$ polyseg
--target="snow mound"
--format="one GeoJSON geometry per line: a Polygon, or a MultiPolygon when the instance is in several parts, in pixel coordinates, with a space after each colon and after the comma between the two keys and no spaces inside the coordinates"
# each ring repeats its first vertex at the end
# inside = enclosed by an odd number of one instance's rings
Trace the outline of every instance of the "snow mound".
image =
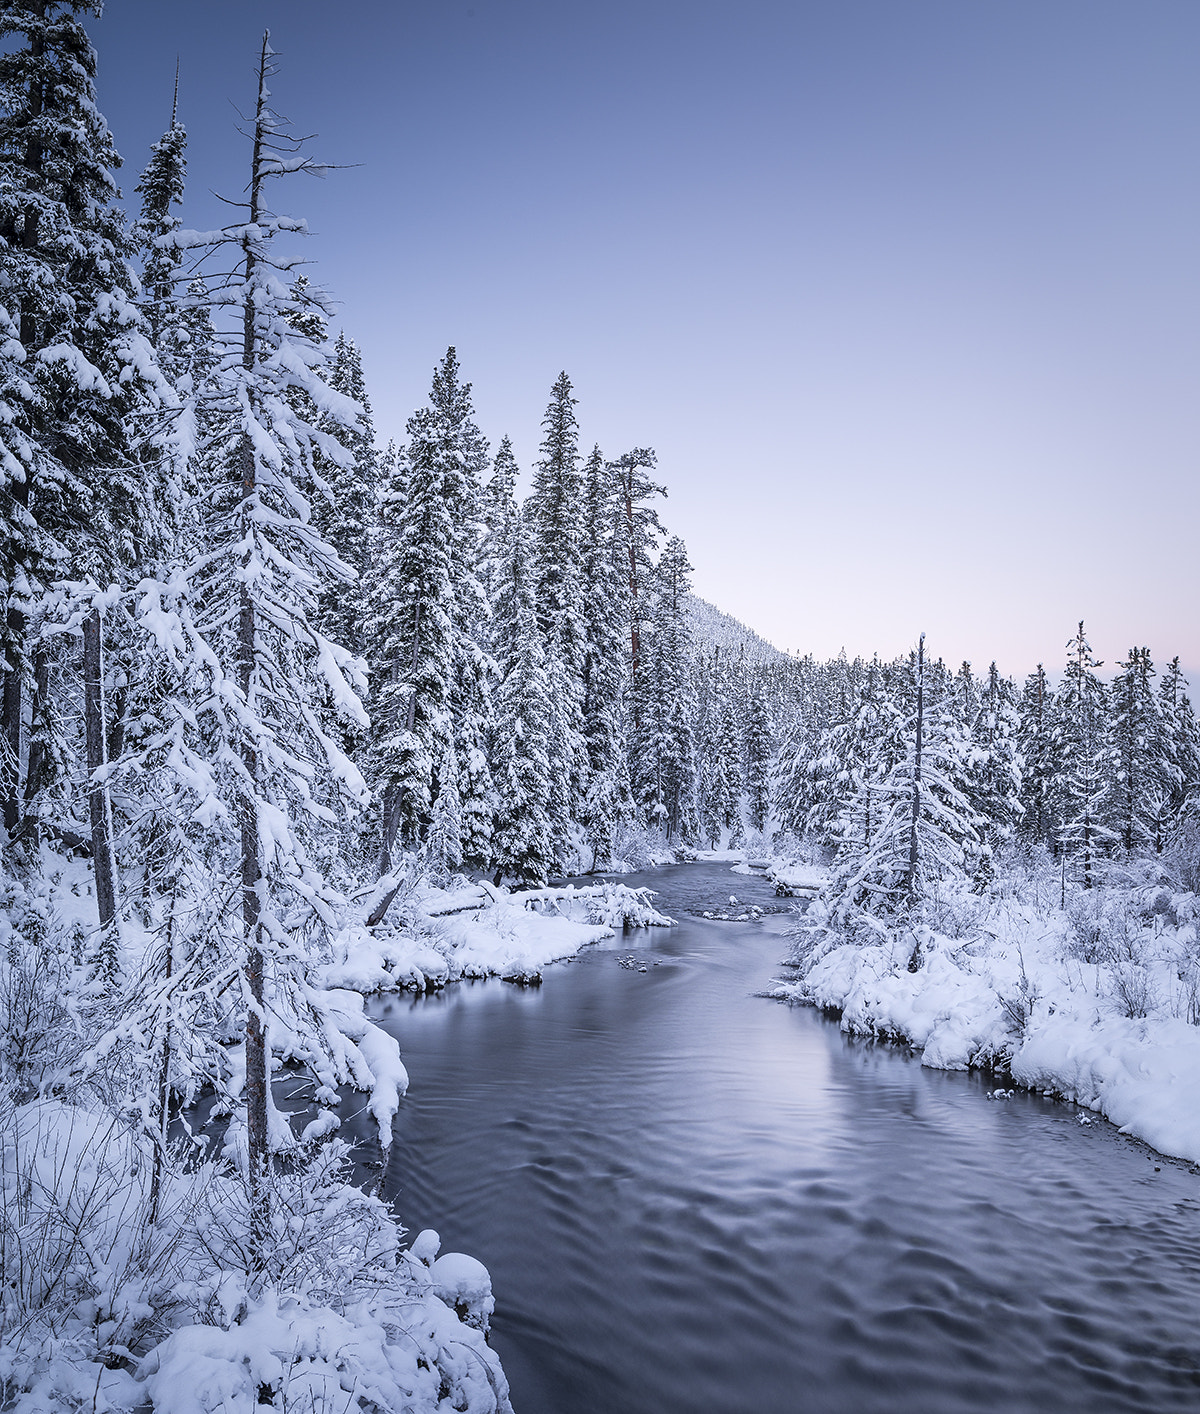
{"type": "Polygon", "coordinates": [[[428,991],[463,978],[498,976],[511,981],[537,981],[548,964],[575,956],[583,947],[609,937],[620,927],[669,926],[672,921],[653,908],[652,891],[608,881],[602,884],[511,892],[485,883],[467,884],[455,889],[415,888],[393,920],[370,929],[360,922],[349,924],[335,940],[331,960],[320,971],[321,984],[328,989],[343,989],[367,994],[387,990],[428,991]]]}
{"type": "Polygon", "coordinates": [[[1010,894],[980,898],[965,889],[925,907],[926,921],[887,925],[861,914],[847,928],[835,929],[821,901],[813,904],[796,940],[797,979],[778,984],[769,995],[839,1013],[843,1030],[907,1043],[920,1053],[922,1064],[941,1069],[984,1068],[1011,1075],[1016,1083],[1096,1110],[1121,1129],[1169,1155],[1200,1163],[1200,957],[1196,933],[1197,899],[1191,894],[1163,896],[1165,891],[1113,886],[1068,898],[1065,909],[1010,894]]]}

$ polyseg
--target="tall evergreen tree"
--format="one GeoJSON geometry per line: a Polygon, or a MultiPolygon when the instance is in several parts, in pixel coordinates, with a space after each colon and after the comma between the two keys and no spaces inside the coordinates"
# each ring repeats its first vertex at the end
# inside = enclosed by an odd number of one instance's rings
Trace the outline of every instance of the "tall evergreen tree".
{"type": "Polygon", "coordinates": [[[549,691],[533,584],[535,564],[521,513],[513,517],[507,549],[506,569],[497,610],[498,628],[497,656],[502,675],[494,731],[494,775],[498,799],[493,845],[497,884],[506,877],[531,886],[543,885],[555,862],[556,847],[550,810],[552,765],[549,753],[549,691]]]}
{"type": "Polygon", "coordinates": [[[1024,838],[1042,846],[1057,844],[1054,809],[1055,804],[1052,693],[1043,665],[1039,663],[1035,671],[1026,678],[1018,708],[1017,748],[1021,765],[1021,798],[1020,831],[1024,838]]]}
{"type": "MultiPolygon", "coordinates": [[[[163,651],[193,660],[201,695],[188,712],[194,732],[172,758],[184,789],[200,797],[196,813],[210,828],[228,831],[237,863],[239,913],[224,912],[216,922],[239,965],[245,1007],[246,1103],[252,1264],[262,1270],[268,1258],[270,1114],[268,1015],[279,1014],[302,1030],[300,1015],[324,1008],[307,979],[304,923],[329,923],[335,899],[310,850],[313,832],[334,824],[334,813],[319,803],[322,781],[339,780],[347,802],[367,797],[361,777],[323,726],[316,705],[325,691],[348,717],[365,724],[362,707],[344,674],[356,666],[352,655],[314,629],[315,591],[330,577],[346,579],[350,572],[316,533],[300,486],[312,483],[315,456],[350,458],[327,431],[299,417],[294,390],[353,429],[360,409],[322,381],[322,352],[301,332],[303,308],[287,278],[297,262],[276,248],[278,235],[297,231],[298,222],[268,209],[265,187],[269,177],[316,169],[268,105],[271,50],[265,33],[260,55],[246,218],[219,235],[178,236],[183,245],[236,252],[238,263],[221,278],[216,298],[233,316],[211,425],[215,444],[204,461],[216,483],[204,488],[206,545],[199,559],[158,584],[145,586],[143,623],[163,651]]],[[[317,1022],[311,1047],[316,1055],[323,1023],[317,1022]]]]}
{"type": "Polygon", "coordinates": [[[1200,790],[1200,727],[1186,690],[1186,684],[1176,655],[1170,662],[1159,685],[1158,709],[1162,727],[1170,784],[1169,794],[1155,824],[1155,848],[1161,850],[1168,833],[1200,790]]]}
{"type": "Polygon", "coordinates": [[[761,680],[755,680],[748,695],[744,736],[744,751],[748,820],[752,828],[761,833],[766,829],[771,807],[771,777],[774,749],[774,735],[768,705],[761,680]]]}
{"type": "Polygon", "coordinates": [[[156,537],[156,460],[145,457],[172,393],[160,372],[134,300],[131,247],[112,202],[117,194],[113,172],[120,162],[95,99],[95,54],[77,16],[91,6],[64,0],[31,0],[7,6],[0,16],[0,37],[8,41],[0,58],[0,237],[5,255],[0,279],[10,339],[0,362],[0,400],[7,405],[3,496],[6,526],[0,564],[5,672],[1,717],[0,790],[5,825],[11,835],[19,823],[23,800],[36,815],[37,799],[29,784],[43,776],[45,704],[33,703],[39,739],[24,793],[19,786],[27,663],[32,655],[34,696],[46,674],[45,644],[30,642],[27,631],[38,591],[67,563],[74,582],[71,599],[83,640],[82,686],[96,900],[112,973],[111,931],[118,910],[108,766],[104,613],[111,585],[139,572],[156,537]]]}
{"type": "Polygon", "coordinates": [[[598,446],[593,449],[585,468],[584,514],[581,536],[581,603],[584,631],[584,652],[581,666],[582,726],[588,764],[582,819],[595,864],[610,859],[617,823],[632,812],[624,738],[621,729],[624,653],[624,585],[615,551],[617,512],[616,485],[598,446]]]}
{"type": "Polygon", "coordinates": [[[655,497],[666,495],[666,487],[651,479],[647,473],[656,467],[656,456],[651,448],[635,448],[615,460],[611,466],[617,485],[618,509],[618,540],[626,587],[625,601],[628,621],[630,702],[636,730],[639,726],[638,687],[643,667],[641,642],[643,625],[648,617],[648,584],[653,571],[653,555],[665,533],[655,508],[647,503],[655,497]]]}
{"type": "Polygon", "coordinates": [[[1092,888],[1097,855],[1113,837],[1106,823],[1111,777],[1111,753],[1108,735],[1108,692],[1095,671],[1102,665],[1093,654],[1080,621],[1076,636],[1066,644],[1070,651],[1064,676],[1054,701],[1053,745],[1057,768],[1055,798],[1059,821],[1059,843],[1081,860],[1084,888],[1092,888]]]}
{"type": "Polygon", "coordinates": [[[313,500],[313,521],[319,533],[357,577],[352,584],[324,588],[318,600],[317,625],[325,636],[360,654],[365,653],[365,586],[370,556],[371,531],[375,513],[375,491],[378,475],[373,418],[365,383],[360,350],[340,332],[335,342],[328,380],[330,387],[362,408],[357,425],[347,431],[333,418],[326,418],[327,429],[335,434],[353,456],[347,465],[319,456],[317,463],[319,482],[313,500]]]}
{"type": "Polygon", "coordinates": [[[550,708],[548,746],[551,769],[552,813],[560,862],[566,863],[569,822],[581,812],[587,769],[587,754],[583,736],[582,683],[585,632],[582,608],[582,534],[583,488],[573,390],[565,371],[556,379],[542,424],[543,438],[533,476],[533,489],[527,505],[539,626],[543,641],[550,708]]]}
{"type": "Polygon", "coordinates": [[[1110,822],[1126,852],[1149,847],[1156,842],[1157,826],[1172,789],[1170,757],[1153,683],[1155,672],[1147,647],[1131,649],[1110,692],[1113,769],[1110,822]]]}

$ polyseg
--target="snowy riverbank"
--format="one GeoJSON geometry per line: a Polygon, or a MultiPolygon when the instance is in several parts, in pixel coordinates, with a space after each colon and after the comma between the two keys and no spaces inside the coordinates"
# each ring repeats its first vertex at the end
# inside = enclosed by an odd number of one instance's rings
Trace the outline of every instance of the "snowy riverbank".
{"type": "Polygon", "coordinates": [[[354,919],[334,939],[332,960],[322,966],[319,974],[325,986],[369,993],[390,990],[427,991],[461,979],[497,976],[513,982],[538,981],[545,966],[575,956],[581,948],[631,926],[669,926],[671,920],[654,909],[648,889],[634,890],[618,883],[540,889],[514,893],[483,882],[471,884],[463,880],[450,890],[419,884],[394,904],[383,922],[371,929],[354,919]]]}
{"type": "Polygon", "coordinates": [[[982,897],[962,886],[925,901],[919,919],[897,929],[859,913],[849,929],[833,930],[823,900],[811,904],[796,935],[795,978],[781,982],[771,995],[839,1014],[844,1031],[908,1043],[928,1066],[945,1069],[988,1068],[1010,1077],[1019,1085],[1075,1101],[1166,1154],[1200,1163],[1200,950],[1196,941],[1200,904],[1195,893],[1174,888],[1151,861],[1123,871],[1112,868],[1107,883],[1087,892],[1068,884],[1063,908],[1059,881],[1036,867],[1004,880],[982,897]]]}
{"type": "Polygon", "coordinates": [[[513,893],[484,884],[437,889],[422,882],[400,890],[382,922],[366,926],[370,899],[349,900],[322,953],[314,939],[301,990],[306,1017],[268,977],[266,1034],[277,1079],[293,1064],[314,1072],[318,1089],[297,1122],[268,1102],[271,1145],[283,1155],[272,1180],[266,1270],[253,1272],[246,1214],[245,1062],[236,1013],[215,1009],[231,993],[218,960],[206,988],[212,1035],[205,1048],[170,1055],[171,1084],[191,1099],[215,1091],[214,1115],[228,1115],[221,1156],[168,1145],[152,1111],[162,1054],[149,1038],[183,1014],[182,1003],[144,981],[161,942],[161,919],[131,911],[121,926],[118,1006],[97,998],[85,959],[94,952],[95,904],[87,862],[42,848],[43,893],[20,900],[21,915],[40,919],[53,948],[46,950],[0,914],[0,1003],[7,1011],[7,1067],[16,1081],[0,1108],[0,1233],[6,1275],[0,1360],[0,1406],[24,1414],[88,1407],[99,1413],[154,1408],[182,1414],[252,1414],[269,1396],[273,1408],[508,1414],[505,1374],[485,1339],[493,1301],[488,1271],[469,1255],[440,1252],[435,1231],[410,1236],[388,1206],[349,1182],[348,1147],[335,1138],[339,1085],[363,1089],[384,1151],[408,1077],[396,1041],[366,1015],[365,995],[384,989],[429,990],[468,976],[537,981],[542,968],[628,926],[671,922],[653,908],[649,892],[611,883],[513,893]],[[314,1024],[327,1039],[322,1056],[309,1040],[314,1024]]]}

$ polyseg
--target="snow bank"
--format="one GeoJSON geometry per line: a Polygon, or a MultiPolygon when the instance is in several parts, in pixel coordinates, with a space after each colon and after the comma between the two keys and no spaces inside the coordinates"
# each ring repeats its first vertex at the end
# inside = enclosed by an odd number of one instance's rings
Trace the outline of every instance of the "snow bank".
{"type": "Polygon", "coordinates": [[[468,1414],[511,1414],[507,1381],[480,1328],[465,1323],[438,1294],[431,1272],[423,1287],[410,1281],[408,1288],[358,1302],[348,1314],[272,1290],[230,1325],[190,1325],[175,1331],[142,1360],[136,1377],[154,1408],[177,1414],[255,1414],[265,1403],[323,1414],[344,1414],[348,1411],[453,1409],[468,1414]]]}
{"type": "Polygon", "coordinates": [[[162,1410],[174,1414],[250,1414],[264,1406],[331,1413],[453,1409],[478,1414],[512,1414],[504,1374],[485,1337],[493,1304],[489,1274],[480,1263],[461,1254],[438,1255],[437,1234],[425,1232],[406,1252],[399,1243],[404,1233],[383,1203],[346,1182],[348,1146],[333,1144],[272,1179],[271,1223],[261,1279],[247,1276],[248,1205],[243,1181],[215,1164],[164,1166],[154,1198],[154,1146],[144,1135],[99,1108],[45,1098],[7,1109],[0,1122],[0,1379],[3,1407],[18,1414],[87,1408],[102,1411],[162,1410]]]}
{"type": "Polygon", "coordinates": [[[419,886],[397,907],[395,918],[370,929],[356,921],[336,939],[332,961],[320,970],[321,985],[367,993],[386,990],[426,991],[463,978],[498,976],[513,981],[538,981],[545,965],[576,955],[581,948],[606,938],[622,927],[669,925],[671,921],[652,907],[652,891],[610,882],[584,887],[571,886],[514,893],[485,884],[466,884],[450,890],[419,886]]]}
{"type": "Polygon", "coordinates": [[[813,903],[796,938],[797,978],[779,984],[770,995],[839,1013],[843,1030],[907,1043],[920,1053],[922,1063],[940,1069],[986,1068],[1009,1074],[1022,1086],[1063,1097],[1101,1113],[1123,1130],[1165,1153],[1200,1163],[1200,961],[1195,922],[1200,906],[1194,895],[1125,884],[1068,896],[1066,910],[1047,901],[1049,890],[979,898],[965,890],[925,905],[922,921],[889,927],[860,914],[850,931],[833,932],[822,902],[813,903]]]}

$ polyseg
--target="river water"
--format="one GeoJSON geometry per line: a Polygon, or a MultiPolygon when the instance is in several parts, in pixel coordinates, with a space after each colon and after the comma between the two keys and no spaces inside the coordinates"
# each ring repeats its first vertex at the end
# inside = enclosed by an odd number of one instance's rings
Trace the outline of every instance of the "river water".
{"type": "Polygon", "coordinates": [[[388,997],[373,1009],[400,1040],[412,1086],[399,1111],[384,1189],[411,1230],[436,1226],[446,1249],[470,1252],[490,1267],[497,1303],[492,1339],[505,1365],[517,1414],[909,1414],[1200,1409],[1200,1177],[1095,1123],[1082,1126],[1075,1108],[1028,1095],[989,1101],[990,1078],[928,1071],[897,1049],[850,1041],[818,1014],[754,996],[781,968],[788,916],[743,923],[703,921],[689,910],[776,901],[764,881],[700,863],[625,878],[652,887],[680,927],[632,932],[549,971],[536,990],[493,981],[462,984],[428,998],[388,997]]]}

